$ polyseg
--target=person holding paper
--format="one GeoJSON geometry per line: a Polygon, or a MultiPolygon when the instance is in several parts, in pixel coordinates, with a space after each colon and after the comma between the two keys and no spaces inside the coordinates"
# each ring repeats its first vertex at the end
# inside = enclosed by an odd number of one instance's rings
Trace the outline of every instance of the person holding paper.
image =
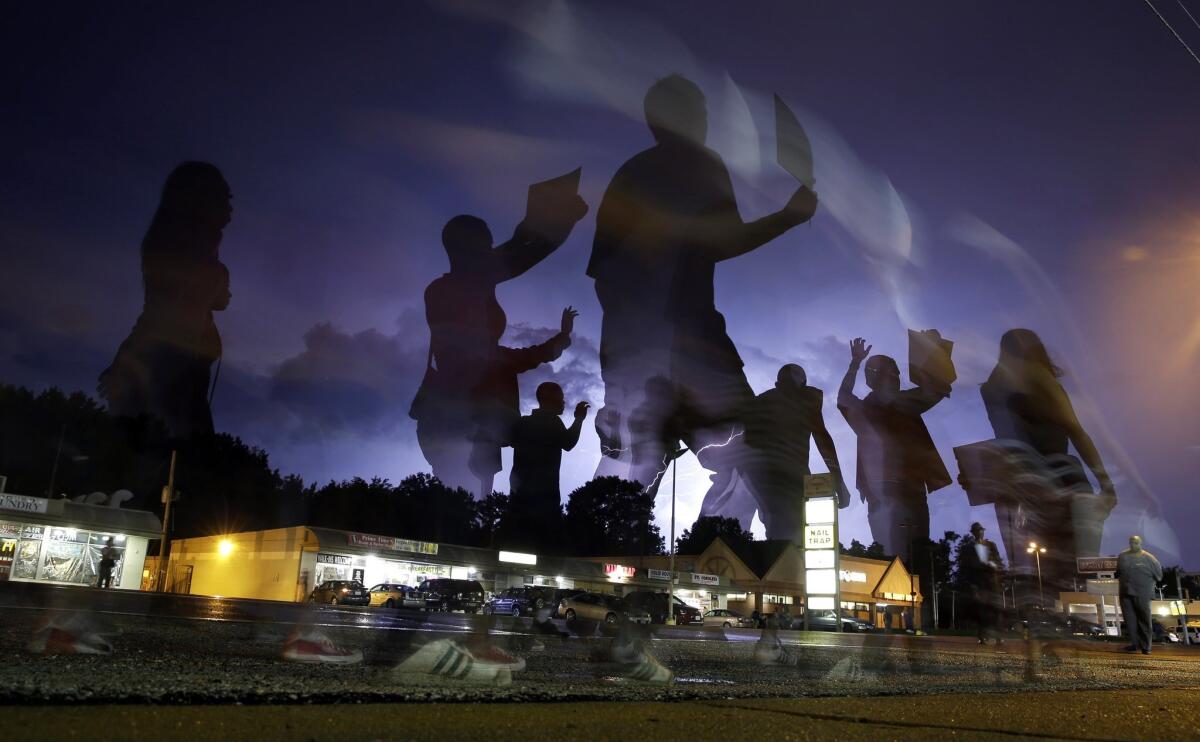
{"type": "Polygon", "coordinates": [[[432,282],[425,291],[426,314],[430,329],[430,346],[426,372],[409,412],[416,421],[418,442],[435,475],[447,486],[463,488],[481,498],[491,493],[495,474],[501,470],[500,450],[507,442],[513,425],[519,418],[518,374],[557,359],[570,344],[576,310],[568,306],[563,312],[559,333],[539,344],[524,348],[509,348],[498,344],[507,326],[506,316],[496,297],[496,286],[521,275],[547,257],[565,241],[575,223],[587,213],[587,204],[575,193],[579,171],[530,189],[530,209],[510,240],[493,249],[491,233],[483,219],[467,215],[456,216],[447,223],[441,236],[450,262],[450,271],[432,282]]]}
{"type": "Polygon", "coordinates": [[[726,332],[724,316],[715,308],[714,281],[717,264],[754,250],[814,216],[818,200],[810,189],[800,186],[783,209],[753,222],[742,221],[729,174],[719,155],[704,145],[708,126],[705,96],[694,83],[676,74],[655,82],[645,97],[645,115],[656,144],[625,162],[613,177],[598,208],[596,233],[587,274],[592,277],[603,312],[600,359],[605,389],[604,406],[595,419],[605,457],[597,473],[621,475],[650,486],[663,463],[631,464],[628,424],[631,413],[638,408],[665,407],[643,399],[647,380],[658,375],[669,379],[679,392],[677,399],[692,400],[693,408],[680,415],[664,409],[663,416],[692,420],[684,442],[715,475],[701,514],[723,513],[740,519],[748,529],[755,505],[745,492],[734,502],[727,501],[739,455],[745,451],[738,440],[737,412],[753,397],[736,348],[726,332]]]}
{"type": "MultiPolygon", "coordinates": [[[[857,437],[857,485],[861,499],[867,503],[872,537],[890,554],[907,555],[908,568],[925,580],[931,573],[928,494],[950,484],[951,479],[921,416],[948,395],[948,390],[923,387],[902,390],[899,368],[895,360],[883,355],[869,356],[871,348],[861,337],[850,342],[851,362],[839,390],[838,407],[857,437]],[[861,400],[854,393],[857,372],[866,359],[864,377],[871,392],[861,400]]],[[[927,631],[933,628],[931,610],[922,612],[922,627],[927,631]]]]}
{"type": "MultiPolygon", "coordinates": [[[[996,511],[1010,556],[1024,553],[1030,541],[1046,546],[1048,552],[1040,558],[1045,584],[1061,590],[1071,586],[1077,556],[1096,556],[1105,518],[1116,502],[1115,490],[1095,444],[1079,422],[1069,397],[1058,379],[1062,372],[1052,363],[1045,346],[1036,333],[1027,329],[1012,329],[1002,335],[999,360],[980,390],[998,444],[1013,443],[1031,459],[1028,465],[1014,466],[1014,490],[1025,495],[1019,500],[1008,498],[996,501],[996,511]],[[1097,481],[1101,493],[1095,496],[1080,463],[1068,454],[1068,446],[1072,444],[1097,481]]],[[[1025,568],[1032,573],[1034,565],[1027,556],[1025,568]]]]}
{"type": "Polygon", "coordinates": [[[986,644],[988,637],[994,638],[998,645],[1003,641],[998,631],[1000,582],[1003,565],[996,544],[985,537],[985,527],[976,521],[970,528],[970,535],[960,557],[959,568],[964,580],[971,590],[972,605],[976,620],[979,644],[986,644]]]}

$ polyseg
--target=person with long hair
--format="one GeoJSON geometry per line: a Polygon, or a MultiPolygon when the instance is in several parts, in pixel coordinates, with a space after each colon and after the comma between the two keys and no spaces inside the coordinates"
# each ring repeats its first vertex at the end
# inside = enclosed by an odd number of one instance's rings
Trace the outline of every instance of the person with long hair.
{"type": "Polygon", "coordinates": [[[1081,425],[1067,393],[1059,380],[1063,372],[1052,363],[1045,345],[1033,330],[1012,328],[1001,337],[999,360],[980,390],[996,439],[1007,450],[1012,472],[1021,471],[1021,481],[1012,483],[1016,498],[996,500],[997,516],[1011,563],[1026,562],[1026,570],[1032,573],[1033,565],[1025,551],[1031,542],[1047,550],[1039,556],[1044,582],[1056,588],[1070,585],[1076,557],[1096,555],[1105,517],[1116,501],[1115,489],[1094,442],[1081,425]],[[1099,488],[1099,500],[1093,491],[1082,466],[1068,453],[1071,446],[1094,476],[1099,488]]]}
{"type": "Polygon", "coordinates": [[[210,403],[211,368],[221,355],[221,341],[212,312],[224,310],[230,299],[228,270],[219,260],[219,245],[232,215],[232,193],[220,170],[207,162],[185,162],[174,169],[166,180],[158,207],[140,248],[144,296],[143,309],[129,336],[122,342],[111,365],[100,374],[99,392],[113,415],[134,418],[145,416],[161,420],[172,439],[187,440],[214,432],[210,403]]]}

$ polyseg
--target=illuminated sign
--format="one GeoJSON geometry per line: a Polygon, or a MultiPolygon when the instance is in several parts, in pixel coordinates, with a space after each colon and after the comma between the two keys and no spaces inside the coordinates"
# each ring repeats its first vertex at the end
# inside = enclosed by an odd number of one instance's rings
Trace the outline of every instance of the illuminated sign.
{"type": "Polygon", "coordinates": [[[819,525],[805,525],[805,549],[831,549],[835,548],[834,539],[834,528],[833,524],[823,524],[819,525]]]}
{"type": "Polygon", "coordinates": [[[31,513],[47,513],[48,500],[43,498],[39,498],[13,494],[9,493],[0,493],[0,508],[31,513]]]}
{"type": "Polygon", "coordinates": [[[636,573],[636,568],[629,566],[617,564],[604,564],[604,573],[611,578],[628,578],[633,577],[636,573]]]}
{"type": "Polygon", "coordinates": [[[319,553],[317,556],[317,564],[332,564],[342,566],[352,566],[352,557],[340,555],[319,553]]]}
{"type": "Polygon", "coordinates": [[[717,575],[701,574],[691,573],[692,582],[697,584],[714,585],[719,585],[720,578],[717,575]]]}
{"type": "Polygon", "coordinates": [[[807,569],[805,577],[806,581],[805,587],[806,591],[809,595],[836,595],[837,589],[836,571],[833,569],[807,569]]]}
{"type": "Polygon", "coordinates": [[[537,556],[533,554],[505,551],[499,551],[499,561],[513,563],[529,565],[536,565],[537,561],[537,556]]]}
{"type": "Polygon", "coordinates": [[[867,583],[867,575],[863,572],[844,570],[840,570],[840,580],[844,582],[867,583]]]}
{"type": "Polygon", "coordinates": [[[1117,556],[1109,557],[1077,557],[1077,571],[1081,573],[1090,573],[1115,572],[1117,568],[1117,556]]]}
{"type": "Polygon", "coordinates": [[[832,596],[821,597],[813,596],[808,599],[808,606],[814,610],[820,610],[833,609],[835,606],[835,598],[832,596]]]}
{"type": "Polygon", "coordinates": [[[673,575],[669,570],[653,569],[648,569],[648,576],[650,579],[670,581],[673,575]]]}
{"type": "Polygon", "coordinates": [[[349,545],[360,547],[434,555],[438,555],[438,544],[434,543],[382,536],[367,534],[350,533],[347,537],[349,545]]]}
{"type": "Polygon", "coordinates": [[[833,549],[816,549],[805,551],[805,566],[808,568],[835,568],[835,554],[833,549]]]}

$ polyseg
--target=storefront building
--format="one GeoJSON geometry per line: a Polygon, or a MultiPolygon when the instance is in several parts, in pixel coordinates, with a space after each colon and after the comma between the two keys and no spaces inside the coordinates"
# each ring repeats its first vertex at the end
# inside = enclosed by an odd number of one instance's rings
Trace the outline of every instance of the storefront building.
{"type": "MultiPolygon", "coordinates": [[[[543,585],[619,594],[638,589],[666,589],[665,573],[655,576],[619,560],[594,561],[462,546],[307,526],[294,527],[174,540],[169,554],[168,590],[176,593],[284,601],[304,601],[318,584],[332,580],[358,580],[368,588],[384,582],[418,586],[422,580],[436,578],[470,579],[479,581],[489,594],[520,585],[543,585]]],[[[696,594],[709,587],[728,590],[728,581],[712,575],[693,575],[684,585],[696,594]]]]}
{"type": "MultiPolygon", "coordinates": [[[[757,610],[765,614],[785,610],[795,615],[803,604],[804,585],[803,550],[791,541],[755,541],[735,549],[718,537],[699,555],[675,555],[675,567],[681,583],[689,576],[701,576],[714,582],[703,598],[700,590],[676,590],[684,600],[704,610],[717,607],[730,609],[748,615],[757,610]]],[[[900,627],[900,614],[915,609],[915,620],[919,623],[923,599],[918,578],[913,577],[898,558],[887,561],[841,555],[840,578],[842,613],[881,627],[886,625],[888,612],[894,619],[893,626],[900,627]],[[915,603],[910,595],[916,591],[915,603]]],[[[647,572],[665,573],[670,557],[663,555],[637,558],[637,563],[646,565],[647,572]]]]}
{"type": "MultiPolygon", "coordinates": [[[[111,538],[118,555],[113,575],[112,588],[135,591],[140,588],[148,542],[160,536],[161,523],[154,513],[120,508],[121,498],[113,497],[114,504],[89,504],[66,499],[48,499],[0,492],[0,581],[34,582],[61,585],[96,586],[102,550],[111,538]]],[[[93,495],[86,498],[98,503],[109,498],[93,495]]]]}

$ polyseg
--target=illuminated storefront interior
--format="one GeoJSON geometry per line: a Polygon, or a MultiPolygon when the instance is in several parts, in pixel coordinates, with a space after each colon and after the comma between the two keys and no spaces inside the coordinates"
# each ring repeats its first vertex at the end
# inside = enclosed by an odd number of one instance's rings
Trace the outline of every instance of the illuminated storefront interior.
{"type": "Polygon", "coordinates": [[[88,504],[65,499],[50,499],[0,493],[0,580],[43,583],[61,585],[97,586],[102,551],[110,538],[117,556],[111,586],[116,589],[139,590],[148,543],[159,536],[161,526],[158,517],[149,512],[125,509],[115,505],[88,504]]]}

